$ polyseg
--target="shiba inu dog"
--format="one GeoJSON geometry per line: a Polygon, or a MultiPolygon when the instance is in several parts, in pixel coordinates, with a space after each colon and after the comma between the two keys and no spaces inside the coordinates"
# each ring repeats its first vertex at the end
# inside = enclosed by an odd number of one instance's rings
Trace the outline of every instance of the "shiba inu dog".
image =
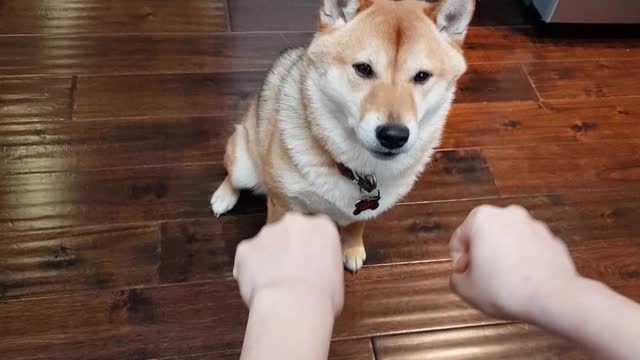
{"type": "Polygon", "coordinates": [[[454,95],[458,78],[466,71],[466,65],[461,48],[475,5],[475,0],[442,0],[437,3],[413,0],[325,0],[320,12],[320,27],[308,47],[287,50],[275,61],[259,93],[228,142],[224,162],[229,175],[211,197],[211,209],[218,216],[230,210],[237,203],[240,188],[267,194],[268,222],[276,221],[287,211],[328,215],[340,227],[345,267],[352,271],[360,270],[366,257],[363,241],[364,221],[374,218],[392,206],[411,189],[438,145],[454,95]]]}

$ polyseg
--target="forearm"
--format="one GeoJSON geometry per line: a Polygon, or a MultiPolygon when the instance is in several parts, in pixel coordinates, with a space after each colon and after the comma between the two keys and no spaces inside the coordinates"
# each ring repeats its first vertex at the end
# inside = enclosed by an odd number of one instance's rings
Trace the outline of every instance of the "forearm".
{"type": "Polygon", "coordinates": [[[616,293],[601,283],[586,279],[581,279],[568,288],[558,290],[548,296],[543,305],[537,308],[536,312],[530,320],[538,325],[577,343],[589,351],[591,355],[600,359],[625,360],[640,359],[640,305],[616,293]]]}
{"type": "Polygon", "coordinates": [[[242,351],[241,360],[269,359],[290,360],[306,359],[313,360],[327,360],[334,320],[334,316],[330,298],[326,294],[309,292],[304,289],[292,290],[270,289],[262,292],[255,298],[251,307],[242,351]]]}

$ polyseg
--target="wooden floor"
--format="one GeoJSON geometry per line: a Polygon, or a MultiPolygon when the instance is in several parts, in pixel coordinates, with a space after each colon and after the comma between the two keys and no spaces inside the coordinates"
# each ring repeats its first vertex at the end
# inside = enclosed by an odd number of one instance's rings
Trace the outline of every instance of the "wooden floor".
{"type": "MultiPolygon", "coordinates": [[[[235,359],[239,353],[247,314],[230,273],[236,243],[256,233],[264,221],[264,200],[245,196],[231,215],[216,219],[209,214],[208,197],[225,175],[222,163],[224,142],[275,56],[285,47],[307,43],[314,28],[319,0],[192,0],[170,1],[140,0],[2,0],[0,12],[0,359],[235,359]]],[[[466,46],[469,71],[462,80],[443,143],[429,169],[405,200],[367,228],[368,263],[356,276],[346,274],[346,305],[335,329],[331,360],[488,359],[582,359],[586,357],[568,344],[533,327],[493,320],[464,304],[448,288],[447,240],[469,210],[479,204],[523,204],[568,242],[580,271],[640,301],[640,30],[632,27],[545,27],[517,0],[481,0],[466,46]]]]}

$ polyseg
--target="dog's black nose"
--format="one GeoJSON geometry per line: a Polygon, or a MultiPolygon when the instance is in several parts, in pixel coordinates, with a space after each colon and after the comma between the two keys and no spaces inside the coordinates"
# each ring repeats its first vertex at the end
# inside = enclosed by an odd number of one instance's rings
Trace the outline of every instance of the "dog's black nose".
{"type": "Polygon", "coordinates": [[[409,128],[403,125],[399,124],[390,124],[386,125],[377,127],[376,132],[376,136],[380,144],[384,147],[388,149],[392,150],[400,148],[406,144],[409,138],[410,134],[409,128]]]}

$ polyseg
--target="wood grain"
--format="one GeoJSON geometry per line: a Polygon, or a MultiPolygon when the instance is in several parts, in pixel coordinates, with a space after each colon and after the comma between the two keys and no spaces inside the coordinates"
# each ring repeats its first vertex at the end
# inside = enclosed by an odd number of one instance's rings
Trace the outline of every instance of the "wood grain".
{"type": "Polygon", "coordinates": [[[32,75],[61,74],[84,75],[183,73],[198,73],[255,70],[266,70],[287,44],[280,34],[274,33],[268,34],[254,33],[252,34],[189,34],[185,35],[167,34],[99,35],[49,36],[36,36],[0,37],[0,48],[4,49],[0,56],[0,75],[32,75]]]}
{"type": "Polygon", "coordinates": [[[224,216],[220,218],[197,219],[188,221],[171,222],[162,224],[161,229],[162,258],[158,270],[161,283],[169,283],[213,279],[231,275],[237,244],[241,241],[255,236],[264,224],[266,220],[266,214],[259,215],[233,216],[224,216]]]}
{"type": "Polygon", "coordinates": [[[74,229],[52,232],[34,232],[19,234],[4,233],[0,241],[0,299],[53,294],[81,290],[90,290],[128,286],[151,285],[157,283],[157,267],[160,261],[160,244],[157,226],[149,225],[135,226],[109,227],[82,229],[74,229]]]}
{"type": "MultiPolygon", "coordinates": [[[[192,115],[213,115],[226,114],[245,110],[251,97],[260,88],[265,72],[235,72],[231,73],[152,75],[93,77],[79,77],[74,119],[82,120],[110,118],[153,117],[164,117],[192,115]],[[130,106],[132,99],[136,99],[136,107],[130,106]]],[[[462,80],[457,101],[463,102],[538,100],[525,74],[519,65],[490,64],[473,66],[462,80]]]]}
{"type": "Polygon", "coordinates": [[[517,62],[564,61],[571,60],[600,59],[632,59],[640,57],[640,37],[622,29],[618,31],[604,31],[597,27],[577,31],[570,28],[548,26],[546,27],[500,27],[484,28],[480,27],[470,28],[464,44],[464,53],[466,60],[470,63],[517,62]]]}
{"type": "Polygon", "coordinates": [[[77,171],[97,169],[168,165],[186,163],[222,163],[226,141],[233,131],[233,124],[237,123],[239,116],[225,116],[194,117],[178,118],[155,118],[133,121],[129,120],[79,121],[63,121],[40,123],[26,123],[6,125],[0,124],[0,147],[4,147],[4,151],[0,152],[0,161],[3,165],[3,173],[28,173],[48,171],[77,171]]]}
{"type": "Polygon", "coordinates": [[[147,359],[234,350],[240,349],[247,317],[234,280],[215,282],[193,283],[182,286],[170,286],[108,291],[59,297],[0,302],[3,324],[0,328],[0,349],[6,359],[20,358],[29,359],[39,357],[45,354],[47,359],[147,359]]]}
{"type": "Polygon", "coordinates": [[[225,31],[227,27],[224,0],[184,0],[179,2],[161,2],[150,0],[140,0],[136,1],[118,0],[107,2],[96,0],[81,1],[71,0],[57,0],[53,2],[45,2],[33,0],[5,0],[0,5],[0,34],[24,34],[95,33],[147,33],[170,32],[206,32],[225,31]]]}
{"type": "Polygon", "coordinates": [[[356,336],[372,336],[400,332],[454,327],[495,322],[467,305],[450,290],[448,276],[451,266],[449,262],[435,262],[389,266],[369,267],[354,275],[345,274],[345,303],[343,311],[334,328],[334,338],[348,338],[356,336]]]}
{"type": "MultiPolygon", "coordinates": [[[[315,0],[300,0],[296,1],[274,0],[264,3],[251,0],[234,0],[229,3],[232,31],[314,31],[317,27],[318,14],[321,3],[315,0]]],[[[517,1],[507,0],[493,0],[489,1],[477,1],[476,12],[472,21],[472,26],[518,26],[536,24],[539,17],[534,10],[517,1]]]]}
{"type": "MultiPolygon", "coordinates": [[[[0,215],[0,229],[8,231],[19,231],[62,227],[169,220],[208,217],[210,213],[208,200],[215,187],[223,180],[226,172],[222,164],[213,157],[213,162],[193,165],[106,169],[88,171],[78,170],[62,173],[41,173],[29,168],[22,168],[19,162],[14,163],[16,167],[0,178],[0,193],[8,194],[0,202],[5,210],[0,215]]],[[[455,199],[460,193],[469,198],[495,195],[496,191],[492,176],[482,156],[473,151],[454,152],[450,151],[437,155],[436,159],[406,199],[411,202],[455,199]]],[[[231,214],[261,212],[265,208],[262,200],[246,196],[231,214]]],[[[68,167],[73,168],[82,165],[70,161],[68,167]]],[[[59,159],[60,167],[67,167],[63,159],[59,159]]],[[[87,159],[87,166],[93,162],[87,159]]]]}
{"type": "Polygon", "coordinates": [[[528,100],[537,101],[538,97],[521,65],[517,64],[478,64],[469,66],[468,70],[459,81],[455,103],[484,102],[515,101],[526,101],[528,100]]]}
{"type": "MultiPolygon", "coordinates": [[[[0,329],[0,349],[7,358],[19,356],[30,358],[46,353],[50,359],[71,359],[154,358],[218,352],[222,349],[240,349],[247,313],[241,302],[234,280],[227,278],[210,281],[113,291],[106,291],[68,296],[7,301],[0,302],[0,309],[3,315],[3,325],[0,329]],[[127,347],[119,346],[126,341],[127,347]]],[[[387,266],[369,267],[354,276],[346,274],[345,308],[336,324],[334,335],[336,339],[388,335],[400,332],[410,332],[483,325],[496,323],[467,306],[451,292],[448,285],[449,262],[436,262],[387,266]]],[[[635,299],[640,298],[638,252],[629,253],[625,247],[618,247],[606,253],[577,254],[578,267],[582,272],[614,285],[615,289],[635,299]]]]}
{"type": "MultiPolygon", "coordinates": [[[[506,62],[525,63],[532,62],[596,59],[635,59],[640,57],[640,37],[628,29],[617,29],[605,31],[600,27],[575,29],[560,27],[470,27],[463,46],[465,58],[469,64],[487,63],[502,63],[506,62]]],[[[307,46],[315,32],[308,32],[284,32],[283,36],[291,46],[307,46]]]]}
{"type": "MultiPolygon", "coordinates": [[[[367,223],[365,230],[365,243],[367,250],[367,261],[365,265],[388,264],[418,261],[440,261],[449,259],[448,242],[453,232],[473,208],[483,204],[499,206],[520,205],[530,210],[535,217],[548,224],[553,232],[574,250],[605,248],[620,243],[619,239],[627,239],[626,246],[636,249],[640,244],[635,240],[640,229],[638,221],[640,213],[636,205],[640,200],[640,196],[623,191],[570,194],[441,202],[396,206],[380,218],[367,223]]],[[[264,214],[237,218],[203,219],[164,224],[163,229],[162,248],[167,249],[160,267],[161,280],[171,282],[208,279],[219,277],[221,273],[229,274],[233,265],[234,250],[237,243],[256,234],[264,222],[264,214]]]]}
{"type": "MultiPolygon", "coordinates": [[[[246,311],[232,279],[112,291],[102,291],[90,294],[0,302],[0,309],[3,315],[3,325],[0,329],[0,349],[7,358],[19,356],[30,358],[45,353],[49,359],[87,359],[140,358],[145,359],[215,352],[240,348],[246,320],[246,311]],[[41,324],[37,326],[23,326],[36,323],[41,324]]],[[[486,318],[470,308],[449,291],[446,277],[440,276],[448,271],[448,263],[438,264],[419,264],[386,268],[372,268],[346,279],[346,306],[335,328],[335,337],[367,336],[407,329],[421,329],[487,322],[486,318]],[[403,304],[402,311],[398,312],[397,304],[403,304]]],[[[353,349],[334,349],[334,355],[346,357],[353,349]]]]}
{"type": "Polygon", "coordinates": [[[488,162],[501,195],[585,191],[615,189],[633,191],[640,187],[640,142],[614,142],[555,145],[529,146],[481,150],[488,162]]]}
{"type": "Polygon", "coordinates": [[[572,143],[607,141],[634,140],[640,138],[640,103],[634,98],[613,98],[600,101],[569,101],[561,100],[540,102],[480,103],[454,105],[448,119],[441,148],[447,149],[475,147],[491,147],[572,143]]]}
{"type": "MultiPolygon", "coordinates": [[[[160,266],[161,280],[170,282],[200,280],[219,276],[221,272],[229,272],[232,267],[235,247],[239,241],[254,236],[264,223],[265,218],[263,214],[254,216],[211,218],[165,223],[162,227],[162,249],[171,249],[160,266]]],[[[436,154],[435,160],[404,201],[409,202],[442,201],[461,197],[472,198],[490,197],[496,195],[496,191],[492,176],[483,159],[477,152],[472,151],[464,152],[449,151],[436,154]]],[[[371,230],[366,232],[377,234],[381,237],[387,237],[394,232],[371,230]]],[[[397,235],[389,237],[391,244],[395,241],[402,241],[397,235]]],[[[413,248],[415,257],[424,253],[413,248]]],[[[413,221],[420,222],[421,218],[412,216],[413,221]]]]}
{"type": "MultiPolygon", "coordinates": [[[[495,322],[471,308],[449,290],[449,275],[451,266],[449,262],[429,262],[400,265],[369,267],[352,277],[346,276],[345,308],[334,329],[334,337],[377,336],[398,332],[406,332],[423,331],[486,324],[495,322]]],[[[640,251],[637,240],[632,248],[627,241],[608,245],[605,252],[591,249],[575,250],[574,255],[578,269],[585,276],[604,282],[617,291],[635,300],[640,300],[640,251]]]]}
{"type": "Polygon", "coordinates": [[[513,359],[536,360],[550,359],[583,360],[589,359],[584,353],[568,342],[534,327],[523,324],[496,325],[394,336],[375,338],[374,343],[378,360],[440,359],[447,360],[490,359],[513,359]]]}
{"type": "Polygon", "coordinates": [[[636,235],[640,230],[640,211],[636,206],[640,196],[626,192],[595,193],[550,195],[527,197],[499,198],[465,201],[453,201],[397,206],[378,219],[368,222],[365,232],[365,245],[367,249],[367,265],[400,263],[418,261],[440,261],[449,259],[448,242],[453,233],[473,208],[485,204],[504,207],[515,204],[524,206],[538,219],[548,224],[553,232],[567,243],[572,250],[605,248],[620,243],[620,239],[626,239],[626,245],[631,249],[640,248],[640,244],[636,235]]]}
{"type": "Polygon", "coordinates": [[[369,339],[358,339],[352,340],[336,341],[332,342],[329,356],[329,360],[375,360],[372,344],[369,339]]]}
{"type": "MultiPolygon", "coordinates": [[[[266,71],[283,48],[307,44],[316,26],[319,0],[186,0],[182,1],[0,0],[0,235],[0,351],[3,359],[158,359],[189,360],[238,359],[247,313],[231,275],[236,245],[257,233],[265,219],[264,199],[244,193],[232,213],[217,219],[209,211],[209,196],[226,174],[221,163],[225,141],[260,86],[266,71]]],[[[472,208],[481,204],[524,206],[568,244],[580,274],[599,280],[635,300],[640,300],[640,107],[639,102],[640,37],[636,26],[541,26],[534,12],[516,0],[480,0],[464,48],[470,71],[461,79],[442,145],[411,193],[389,212],[368,224],[364,234],[368,255],[366,267],[355,275],[346,273],[346,306],[336,325],[330,360],[514,358],[531,359],[584,359],[574,348],[536,329],[494,321],[466,305],[449,290],[448,238],[472,208]]]]}
{"type": "MultiPolygon", "coordinates": [[[[0,145],[6,148],[0,155],[6,173],[17,173],[164,165],[182,163],[221,162],[227,138],[241,114],[221,116],[141,119],[134,122],[127,120],[114,120],[95,122],[65,122],[57,121],[33,124],[0,124],[0,145]]],[[[449,119],[442,146],[448,148],[511,146],[529,144],[552,144],[590,141],[636,139],[640,136],[640,124],[637,120],[640,107],[634,99],[610,99],[598,103],[565,101],[546,102],[542,105],[531,102],[515,103],[459,104],[454,107],[449,119]]],[[[491,174],[482,155],[475,150],[438,153],[415,191],[411,193],[407,201],[437,199],[455,196],[467,198],[494,194],[491,174]],[[454,193],[460,188],[456,185],[471,178],[473,187],[461,187],[463,193],[454,193]],[[451,173],[453,167],[464,168],[468,174],[451,173]],[[436,178],[449,172],[452,176],[436,178]],[[456,195],[443,196],[448,191],[456,195]]]]}
{"type": "Polygon", "coordinates": [[[248,107],[248,103],[260,87],[264,76],[264,72],[238,72],[234,73],[200,74],[119,76],[99,77],[79,77],[78,88],[74,119],[79,120],[114,118],[157,117],[182,117],[192,115],[220,115],[237,114],[239,120],[241,115],[248,107]]]}
{"type": "Polygon", "coordinates": [[[73,81],[69,76],[60,78],[41,78],[33,79],[11,78],[0,78],[0,124],[20,122],[55,121],[69,120],[71,116],[72,100],[72,87],[73,81]]]}
{"type": "Polygon", "coordinates": [[[636,80],[640,75],[640,59],[631,59],[627,60],[607,60],[587,61],[571,63],[563,62],[533,63],[524,65],[535,87],[543,100],[554,99],[593,99],[620,96],[640,96],[640,86],[636,80]]]}
{"type": "MultiPolygon", "coordinates": [[[[354,339],[356,340],[335,341],[331,343],[330,351],[328,360],[374,360],[372,345],[370,339],[354,339]]],[[[192,355],[166,358],[162,360],[237,360],[240,356],[240,350],[231,350],[225,351],[204,354],[192,355]]]]}
{"type": "Polygon", "coordinates": [[[436,152],[424,172],[411,191],[400,202],[407,203],[441,200],[463,199],[495,196],[497,192],[492,174],[483,156],[476,150],[452,150],[436,152]]]}
{"type": "MultiPolygon", "coordinates": [[[[0,231],[4,233],[10,231],[20,231],[78,226],[125,223],[207,217],[212,216],[209,206],[209,198],[213,191],[226,175],[224,168],[219,164],[205,164],[168,167],[155,167],[113,170],[102,170],[67,173],[40,173],[5,175],[0,176],[0,231]]],[[[247,196],[242,196],[240,202],[231,214],[264,212],[264,201],[247,196]]]]}
{"type": "MultiPolygon", "coordinates": [[[[166,34],[92,35],[82,34],[70,35],[0,37],[0,47],[4,49],[0,57],[0,75],[67,75],[85,74],[90,75],[170,73],[204,73],[255,70],[266,70],[285,47],[306,45],[313,34],[308,32],[280,33],[269,33],[166,34]]],[[[561,40],[536,28],[471,28],[465,44],[465,56],[470,64],[483,63],[557,61],[595,59],[636,59],[640,57],[640,38],[618,33],[610,33],[606,36],[589,35],[581,36],[573,34],[561,40]]]]}

